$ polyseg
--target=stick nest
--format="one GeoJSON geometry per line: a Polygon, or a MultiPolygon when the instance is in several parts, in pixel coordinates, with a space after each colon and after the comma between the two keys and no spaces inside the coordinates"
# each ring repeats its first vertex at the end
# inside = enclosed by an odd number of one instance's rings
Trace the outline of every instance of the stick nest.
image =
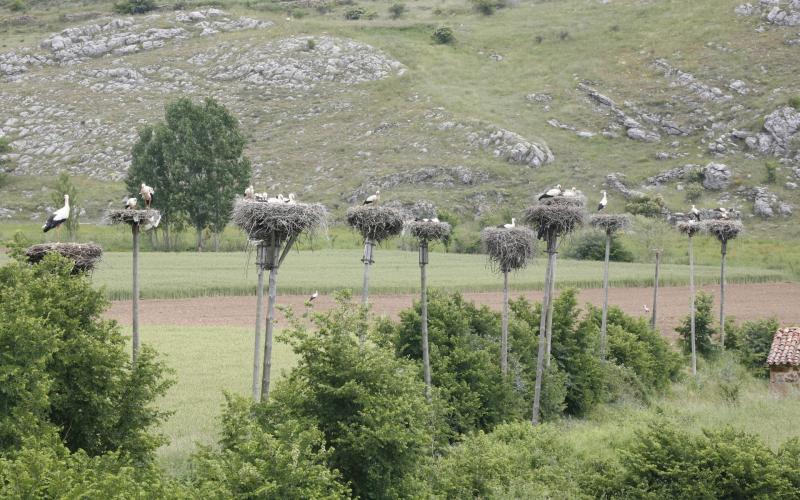
{"type": "Polygon", "coordinates": [[[161,219],[161,215],[159,211],[154,209],[146,209],[142,210],[130,209],[110,209],[106,211],[106,219],[112,224],[129,224],[127,225],[143,224],[149,228],[157,227],[161,219]]]}
{"type": "Polygon", "coordinates": [[[276,240],[281,241],[299,236],[303,232],[313,231],[323,226],[327,219],[327,211],[323,205],[298,203],[294,204],[282,203],[271,203],[255,201],[241,200],[234,207],[232,217],[233,222],[240,228],[246,232],[251,240],[268,240],[274,236],[276,240]]]}
{"type": "Polygon", "coordinates": [[[701,229],[701,225],[697,222],[692,220],[693,221],[685,221],[679,222],[675,225],[680,233],[691,237],[698,233],[701,229]]]}
{"type": "Polygon", "coordinates": [[[725,242],[736,238],[744,229],[741,221],[735,220],[725,220],[719,219],[717,220],[708,220],[703,222],[702,225],[704,231],[716,237],[721,242],[725,242]]]}
{"type": "Polygon", "coordinates": [[[483,229],[481,237],[483,246],[488,256],[492,269],[496,272],[504,272],[521,269],[525,267],[534,254],[534,233],[530,229],[517,227],[509,229],[492,227],[483,229]]]}
{"type": "Polygon", "coordinates": [[[411,221],[406,224],[411,235],[421,241],[445,241],[449,238],[451,230],[450,224],[445,222],[425,221],[411,221]]]}
{"type": "Polygon", "coordinates": [[[525,222],[536,229],[538,239],[546,239],[550,233],[556,236],[565,235],[582,226],[585,222],[586,214],[583,201],[577,197],[555,197],[542,200],[535,205],[527,209],[524,216],[525,222]]]}
{"type": "Polygon", "coordinates": [[[611,234],[627,230],[631,224],[630,216],[623,214],[593,214],[590,219],[590,224],[594,227],[602,230],[609,234],[611,234]]]}
{"type": "Polygon", "coordinates": [[[26,251],[26,256],[29,262],[33,264],[40,262],[47,253],[57,253],[73,261],[74,263],[73,273],[91,271],[100,260],[102,256],[102,248],[95,244],[67,243],[45,243],[31,246],[26,251]]]}
{"type": "Polygon", "coordinates": [[[378,243],[391,237],[399,235],[402,231],[404,223],[402,212],[397,209],[384,206],[356,206],[348,209],[346,213],[346,219],[348,224],[359,232],[365,240],[372,240],[378,243]]]}

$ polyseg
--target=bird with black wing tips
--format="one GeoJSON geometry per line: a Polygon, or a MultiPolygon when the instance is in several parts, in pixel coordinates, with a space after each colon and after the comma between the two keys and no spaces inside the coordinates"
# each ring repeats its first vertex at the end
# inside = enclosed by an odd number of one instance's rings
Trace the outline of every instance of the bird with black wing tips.
{"type": "Polygon", "coordinates": [[[52,213],[48,218],[42,228],[44,233],[45,233],[52,229],[56,228],[57,240],[60,241],[60,228],[62,224],[68,220],[70,214],[69,195],[65,194],[64,197],[64,206],[52,213]]]}

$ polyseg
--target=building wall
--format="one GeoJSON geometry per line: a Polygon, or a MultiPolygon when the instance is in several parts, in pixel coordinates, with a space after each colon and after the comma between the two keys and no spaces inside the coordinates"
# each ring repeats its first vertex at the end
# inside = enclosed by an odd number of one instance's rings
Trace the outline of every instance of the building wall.
{"type": "Polygon", "coordinates": [[[800,366],[770,366],[770,384],[773,389],[780,390],[787,390],[791,387],[800,388],[800,366]]]}

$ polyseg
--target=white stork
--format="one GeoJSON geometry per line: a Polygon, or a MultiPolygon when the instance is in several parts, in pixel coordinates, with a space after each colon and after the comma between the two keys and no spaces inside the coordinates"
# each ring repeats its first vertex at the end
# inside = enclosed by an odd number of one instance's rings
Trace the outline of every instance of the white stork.
{"type": "Polygon", "coordinates": [[[690,211],[691,215],[696,218],[697,221],[700,221],[700,213],[699,211],[694,204],[693,204],[690,211]]]}
{"type": "Polygon", "coordinates": [[[69,195],[65,194],[64,197],[64,206],[51,214],[46,221],[42,228],[45,233],[54,228],[57,230],[57,239],[60,240],[60,228],[63,223],[68,220],[70,214],[69,195]]]}
{"type": "Polygon", "coordinates": [[[125,195],[127,196],[123,199],[123,204],[125,209],[127,209],[132,210],[136,208],[138,200],[134,197],[129,196],[125,195]]]}
{"type": "Polygon", "coordinates": [[[380,192],[378,189],[374,194],[369,196],[364,200],[363,205],[377,205],[379,201],[380,197],[380,192]]]}
{"type": "Polygon", "coordinates": [[[140,189],[140,194],[145,202],[146,207],[148,210],[151,206],[154,193],[154,189],[152,187],[148,186],[143,182],[140,189]]]}
{"type": "Polygon", "coordinates": [[[435,217],[429,220],[431,221],[429,222],[433,222],[438,223],[441,221],[437,218],[439,217],[435,217]]]}
{"type": "Polygon", "coordinates": [[[546,198],[552,198],[557,196],[561,196],[563,193],[560,183],[554,188],[550,189],[543,193],[538,197],[538,201],[546,198]]]}
{"type": "Polygon", "coordinates": [[[650,311],[650,309],[646,303],[645,305],[644,303],[643,308],[644,313],[649,313],[650,311]]]}
{"type": "Polygon", "coordinates": [[[255,199],[255,195],[254,186],[250,184],[245,190],[244,194],[244,198],[248,200],[253,200],[255,199]]]}
{"type": "Polygon", "coordinates": [[[309,297],[308,302],[313,302],[319,296],[319,292],[317,291],[316,291],[309,297]]]}
{"type": "Polygon", "coordinates": [[[720,218],[723,219],[729,219],[730,217],[730,213],[728,209],[724,207],[720,207],[713,210],[718,213],[720,218]]]}
{"type": "Polygon", "coordinates": [[[284,200],[285,203],[293,205],[296,204],[296,197],[295,193],[289,193],[288,198],[284,200]]]}
{"type": "Polygon", "coordinates": [[[267,198],[267,202],[276,204],[285,203],[285,199],[283,195],[278,193],[277,197],[271,197],[267,198]]]}
{"type": "Polygon", "coordinates": [[[500,228],[511,229],[516,227],[516,220],[517,219],[513,218],[511,219],[511,223],[507,223],[497,226],[500,228]]]}
{"type": "Polygon", "coordinates": [[[570,189],[568,189],[563,192],[563,196],[566,197],[576,197],[578,196],[578,192],[576,187],[574,186],[570,189]]]}
{"type": "Polygon", "coordinates": [[[607,197],[607,193],[604,189],[601,194],[603,195],[598,205],[598,209],[597,210],[598,212],[603,210],[607,205],[608,201],[607,197]]]}

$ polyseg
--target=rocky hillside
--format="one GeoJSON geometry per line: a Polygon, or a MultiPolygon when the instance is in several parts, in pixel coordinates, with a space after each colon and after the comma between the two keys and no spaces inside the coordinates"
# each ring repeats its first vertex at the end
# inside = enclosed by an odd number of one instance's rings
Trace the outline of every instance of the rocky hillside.
{"type": "Polygon", "coordinates": [[[490,16],[478,14],[466,0],[416,1],[398,18],[389,17],[389,2],[365,2],[366,19],[346,21],[351,2],[314,1],[222,3],[212,9],[181,2],[182,11],[167,6],[142,16],[115,16],[109,3],[90,3],[88,8],[30,0],[25,11],[0,10],[0,135],[12,140],[13,176],[0,198],[0,218],[30,220],[48,208],[50,179],[63,169],[74,175],[82,190],[87,219],[98,219],[103,208],[119,199],[137,128],[162,116],[164,103],[175,96],[216,97],[238,115],[248,135],[258,190],[290,192],[340,208],[378,188],[387,200],[407,205],[424,198],[470,217],[496,214],[497,207],[521,208],[543,187],[557,181],[590,194],[608,187],[614,209],[622,209],[626,199],[661,194],[671,211],[683,211],[688,204],[734,206],[753,226],[786,227],[789,234],[798,234],[792,223],[800,179],[800,0],[764,0],[750,4],[729,1],[577,0],[509,2],[490,16]],[[430,35],[440,23],[454,28],[455,43],[436,45],[430,35]]]}

